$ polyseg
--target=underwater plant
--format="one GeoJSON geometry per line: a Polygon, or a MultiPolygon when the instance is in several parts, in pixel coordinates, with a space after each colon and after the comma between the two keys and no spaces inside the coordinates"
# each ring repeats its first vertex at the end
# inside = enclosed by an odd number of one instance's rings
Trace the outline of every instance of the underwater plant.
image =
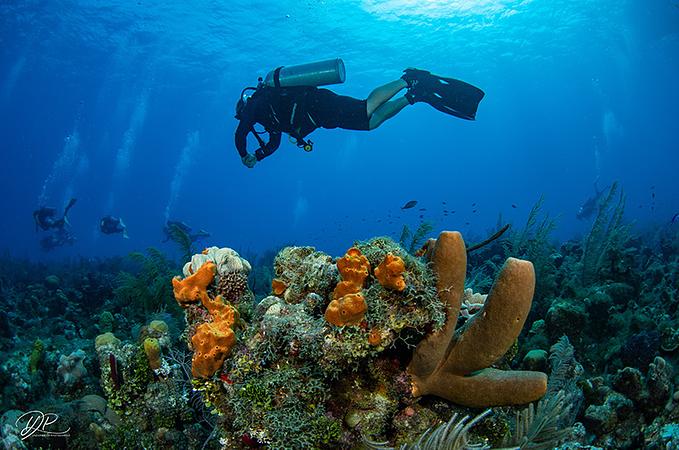
{"type": "Polygon", "coordinates": [[[605,260],[606,252],[612,250],[617,246],[621,246],[629,231],[629,225],[623,224],[622,220],[624,215],[625,197],[623,190],[618,193],[618,183],[614,182],[603,197],[598,205],[597,214],[591,229],[584,242],[581,263],[582,268],[581,277],[582,286],[590,285],[595,281],[605,260]],[[614,203],[615,195],[618,194],[618,201],[614,203]]]}
{"type": "Polygon", "coordinates": [[[407,250],[410,254],[414,254],[424,243],[427,237],[434,229],[433,224],[427,221],[422,221],[414,232],[406,225],[403,226],[399,241],[399,245],[407,250]]]}
{"type": "MultiPolygon", "coordinates": [[[[172,289],[167,280],[177,273],[173,263],[160,251],[154,248],[147,248],[147,255],[140,253],[131,253],[128,257],[135,267],[133,272],[123,271],[118,273],[117,286],[114,290],[114,303],[122,307],[129,306],[129,312],[141,321],[145,320],[146,316],[168,305],[168,299],[172,298],[172,289]]],[[[168,306],[176,309],[175,303],[171,302],[168,306]]]]}
{"type": "Polygon", "coordinates": [[[194,241],[186,227],[183,227],[181,223],[175,222],[168,222],[165,229],[169,240],[176,243],[182,253],[181,260],[188,260],[194,252],[193,245],[194,241]]]}

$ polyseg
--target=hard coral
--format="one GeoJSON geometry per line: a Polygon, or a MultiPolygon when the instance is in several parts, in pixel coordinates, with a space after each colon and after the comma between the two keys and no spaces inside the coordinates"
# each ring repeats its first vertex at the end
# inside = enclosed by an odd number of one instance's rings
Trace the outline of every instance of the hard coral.
{"type": "Polygon", "coordinates": [[[444,328],[429,335],[417,346],[407,370],[412,378],[412,393],[416,396],[432,394],[464,406],[477,407],[524,404],[541,398],[546,392],[547,377],[544,373],[527,371],[503,371],[488,367],[506,354],[508,348],[513,344],[522,328],[531,306],[535,283],[534,269],[530,262],[512,258],[508,259],[495,282],[481,311],[473,317],[456,333],[455,328],[461,304],[466,270],[466,249],[460,233],[442,231],[430,254],[437,277],[437,288],[440,298],[447,306],[447,320],[444,328]]]}
{"type": "Polygon", "coordinates": [[[403,276],[405,269],[404,261],[399,256],[395,256],[391,253],[388,253],[383,260],[374,271],[376,277],[381,285],[386,288],[398,291],[402,291],[406,288],[406,283],[403,276]]]}
{"type": "Polygon", "coordinates": [[[212,262],[208,261],[199,268],[194,274],[187,277],[182,280],[177,276],[172,279],[174,294],[177,301],[182,307],[187,307],[189,303],[194,303],[200,301],[203,295],[206,295],[206,289],[213,281],[216,269],[216,265],[212,262]]]}
{"type": "Polygon", "coordinates": [[[224,298],[234,303],[238,302],[242,295],[246,292],[248,287],[247,282],[247,275],[243,272],[226,272],[220,276],[217,288],[217,292],[224,298]]]}

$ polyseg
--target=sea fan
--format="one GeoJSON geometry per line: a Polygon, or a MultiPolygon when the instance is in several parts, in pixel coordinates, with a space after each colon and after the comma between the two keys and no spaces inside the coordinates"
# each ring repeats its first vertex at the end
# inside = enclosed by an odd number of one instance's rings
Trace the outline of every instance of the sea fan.
{"type": "MultiPolygon", "coordinates": [[[[470,428],[492,412],[489,408],[468,422],[469,416],[465,416],[459,419],[457,412],[452,416],[449,421],[434,428],[430,428],[421,434],[415,443],[411,444],[404,444],[398,449],[406,450],[486,450],[491,448],[486,444],[469,444],[467,434],[470,428]]],[[[363,436],[363,442],[366,447],[370,449],[381,450],[394,450],[393,447],[389,447],[387,442],[375,442],[363,436]]]]}
{"type": "Polygon", "coordinates": [[[516,414],[516,425],[514,433],[504,441],[502,445],[523,450],[546,450],[555,448],[569,436],[570,429],[560,429],[558,425],[564,410],[566,396],[562,390],[556,394],[547,396],[539,402],[536,409],[532,403],[528,408],[516,414]]]}

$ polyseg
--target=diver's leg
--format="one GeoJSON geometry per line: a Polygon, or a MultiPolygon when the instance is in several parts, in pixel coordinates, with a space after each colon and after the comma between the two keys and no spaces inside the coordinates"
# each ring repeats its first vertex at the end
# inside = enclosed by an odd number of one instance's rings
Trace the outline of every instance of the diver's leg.
{"type": "Polygon", "coordinates": [[[366,100],[368,117],[371,118],[375,111],[389,100],[397,93],[408,86],[407,82],[402,79],[398,79],[375,89],[371,92],[366,100]]]}
{"type": "Polygon", "coordinates": [[[405,96],[398,99],[385,102],[374,111],[369,120],[369,130],[375,129],[385,121],[392,117],[402,110],[406,106],[410,104],[407,98],[405,96]]]}

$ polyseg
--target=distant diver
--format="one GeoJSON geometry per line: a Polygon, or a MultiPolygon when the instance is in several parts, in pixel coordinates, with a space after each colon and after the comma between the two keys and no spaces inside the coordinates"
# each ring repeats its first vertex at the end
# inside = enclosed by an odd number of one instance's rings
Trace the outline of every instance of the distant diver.
{"type": "Polygon", "coordinates": [[[408,106],[418,102],[425,102],[440,111],[463,119],[474,120],[479,103],[486,94],[478,88],[459,80],[438,76],[424,70],[410,68],[405,70],[401,78],[374,89],[365,100],[337,94],[319,86],[345,82],[345,69],[341,58],[309,64],[277,68],[269,73],[263,81],[260,77],[258,87],[245,87],[236,105],[236,117],[240,122],[235,133],[235,145],[244,165],[251,169],[258,162],[274,153],[279,147],[282,133],[287,133],[297,146],[307,151],[313,150],[313,143],[305,137],[318,128],[339,128],[353,130],[373,130],[408,106]],[[252,154],[247,151],[247,136],[251,132],[259,143],[259,148],[252,154]],[[407,89],[404,96],[394,100],[391,99],[402,89],[407,89]],[[261,124],[265,131],[257,131],[254,124],[261,124]],[[268,143],[259,135],[269,133],[268,143]],[[247,91],[255,91],[247,96],[247,91]]]}
{"type": "Polygon", "coordinates": [[[55,232],[41,239],[40,242],[41,248],[45,251],[50,251],[67,244],[71,245],[76,242],[76,238],[72,235],[64,228],[58,228],[55,232]]]}
{"type": "Polygon", "coordinates": [[[109,215],[103,217],[100,221],[99,226],[101,232],[105,234],[117,234],[122,233],[124,239],[128,239],[127,228],[121,218],[109,215]]]}
{"type": "Polygon", "coordinates": [[[66,206],[62,215],[60,218],[56,218],[56,208],[52,207],[41,207],[33,212],[33,216],[37,232],[39,230],[47,231],[53,229],[62,230],[66,225],[70,225],[67,216],[71,207],[76,203],[77,199],[71,198],[66,206]]]}
{"type": "Polygon", "coordinates": [[[594,213],[598,207],[601,197],[605,189],[603,190],[599,190],[597,184],[598,184],[598,180],[594,182],[595,193],[591,197],[587,198],[585,202],[581,205],[576,214],[576,218],[580,220],[584,220],[590,218],[594,213]]]}
{"type": "Polygon", "coordinates": [[[192,232],[192,228],[184,222],[180,221],[174,221],[168,220],[163,229],[165,236],[164,242],[167,242],[171,240],[176,241],[177,239],[177,234],[180,233],[188,237],[189,241],[192,243],[211,236],[209,232],[201,229],[195,233],[192,232]]]}

